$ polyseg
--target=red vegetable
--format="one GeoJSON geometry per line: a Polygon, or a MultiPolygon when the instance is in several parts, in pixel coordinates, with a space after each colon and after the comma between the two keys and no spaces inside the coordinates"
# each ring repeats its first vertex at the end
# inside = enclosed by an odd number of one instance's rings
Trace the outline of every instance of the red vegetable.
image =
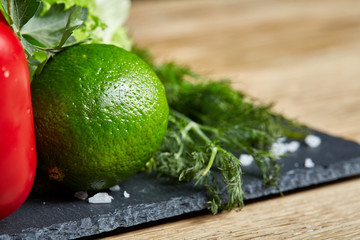
{"type": "Polygon", "coordinates": [[[25,54],[19,39],[7,24],[1,20],[0,16],[0,219],[5,218],[19,208],[26,199],[32,187],[34,179],[36,167],[36,156],[34,130],[32,107],[30,91],[30,78],[29,71],[25,54]]]}
{"type": "Polygon", "coordinates": [[[6,19],[5,18],[0,11],[0,22],[6,23],[6,19]]]}

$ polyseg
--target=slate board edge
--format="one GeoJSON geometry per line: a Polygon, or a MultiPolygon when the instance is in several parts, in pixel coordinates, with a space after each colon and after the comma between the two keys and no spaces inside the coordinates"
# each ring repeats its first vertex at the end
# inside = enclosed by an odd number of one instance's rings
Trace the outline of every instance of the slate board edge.
{"type": "Polygon", "coordinates": [[[181,215],[186,213],[204,210],[207,199],[207,197],[202,191],[197,194],[187,198],[179,197],[173,198],[169,200],[154,204],[141,204],[130,206],[124,210],[115,209],[112,213],[80,219],[77,221],[72,221],[64,223],[55,224],[41,228],[31,228],[23,229],[20,233],[8,235],[9,234],[0,235],[0,240],[23,239],[72,239],[89,236],[111,231],[121,227],[128,227],[164,219],[181,215]],[[164,215],[163,209],[168,209],[164,215]]]}
{"type": "Polygon", "coordinates": [[[245,194],[244,200],[250,200],[275,194],[279,194],[280,192],[286,193],[287,191],[296,190],[292,186],[297,185],[296,189],[300,189],[303,188],[317,185],[323,183],[327,183],[332,182],[338,180],[360,175],[360,157],[359,157],[344,161],[338,161],[337,163],[328,165],[327,167],[321,166],[316,166],[310,169],[296,169],[289,171],[282,175],[279,184],[280,191],[276,188],[272,187],[264,187],[263,183],[260,179],[256,184],[252,183],[251,186],[243,185],[243,190],[245,194]]]}
{"type": "MultiPolygon", "coordinates": [[[[96,216],[93,218],[86,218],[61,224],[56,224],[45,227],[41,229],[37,228],[32,228],[24,229],[21,233],[14,235],[1,235],[0,240],[17,239],[71,239],[89,236],[114,230],[120,227],[129,227],[166,218],[176,217],[189,212],[200,211],[206,208],[205,204],[207,200],[207,195],[202,192],[191,197],[184,198],[180,197],[171,199],[160,203],[134,206],[130,207],[125,210],[119,210],[115,209],[112,213],[101,216],[96,216]],[[166,214],[159,214],[159,209],[168,209],[166,214]]],[[[318,166],[311,169],[298,169],[285,173],[279,183],[280,188],[284,193],[294,189],[287,186],[295,186],[289,182],[296,181],[297,188],[306,187],[318,184],[358,175],[360,174],[360,157],[345,161],[340,161],[327,167],[318,166]]],[[[253,185],[251,193],[245,186],[244,191],[246,195],[244,199],[248,200],[280,193],[278,189],[264,186],[261,180],[257,184],[253,185]],[[262,194],[253,194],[260,192],[262,194]]]]}
{"type": "MultiPolygon", "coordinates": [[[[205,192],[199,190],[199,193],[185,197],[176,197],[154,204],[141,204],[133,205],[121,210],[115,209],[112,213],[88,217],[64,223],[54,224],[43,227],[32,227],[21,230],[17,233],[0,235],[0,240],[7,239],[72,239],[90,236],[114,230],[121,227],[125,228],[141,224],[165,219],[182,215],[186,213],[200,211],[206,209],[206,205],[207,197],[205,192]],[[165,208],[170,210],[166,214],[162,213],[158,213],[165,208]]],[[[286,192],[324,183],[332,182],[337,180],[360,175],[360,156],[347,159],[339,159],[334,163],[327,166],[316,166],[310,169],[298,168],[283,173],[279,183],[280,191],[286,192]],[[296,185],[296,187],[290,187],[296,185]]],[[[279,195],[279,189],[268,187],[264,187],[262,180],[258,179],[254,182],[252,178],[252,183],[250,187],[244,184],[243,189],[245,193],[245,200],[250,200],[271,195],[279,195]]],[[[333,136],[329,136],[330,138],[337,139],[353,144],[358,148],[359,144],[348,140],[338,138],[333,136]]],[[[318,134],[327,135],[320,132],[319,132],[318,134]]]]}

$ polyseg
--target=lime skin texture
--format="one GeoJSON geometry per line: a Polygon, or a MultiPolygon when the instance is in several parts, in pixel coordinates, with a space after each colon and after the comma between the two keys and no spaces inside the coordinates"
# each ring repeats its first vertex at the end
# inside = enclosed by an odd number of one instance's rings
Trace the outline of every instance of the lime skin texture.
{"type": "Polygon", "coordinates": [[[58,182],[67,188],[80,191],[103,190],[120,183],[143,168],[145,164],[152,156],[161,144],[167,128],[169,109],[163,85],[150,67],[137,56],[121,48],[112,45],[98,44],[86,44],[72,47],[58,54],[46,64],[41,74],[33,80],[31,87],[34,112],[36,143],[38,155],[38,171],[50,179],[58,182]]]}

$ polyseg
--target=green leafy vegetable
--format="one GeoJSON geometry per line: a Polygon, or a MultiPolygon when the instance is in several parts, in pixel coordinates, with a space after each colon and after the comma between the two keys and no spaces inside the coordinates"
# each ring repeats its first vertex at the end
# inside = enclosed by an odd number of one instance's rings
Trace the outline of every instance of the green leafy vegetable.
{"type": "Polygon", "coordinates": [[[35,14],[38,9],[40,5],[39,1],[28,0],[20,1],[9,1],[1,0],[2,4],[7,11],[7,13],[11,18],[11,19],[10,23],[14,26],[14,30],[18,32],[25,23],[35,14]]]}
{"type": "Polygon", "coordinates": [[[274,156],[270,151],[272,144],[279,138],[283,136],[300,139],[307,134],[307,128],[272,112],[269,105],[256,105],[250,101],[246,95],[231,88],[230,82],[226,80],[214,81],[195,74],[188,68],[179,66],[174,63],[168,63],[158,66],[153,64],[151,56],[145,51],[134,48],[134,52],[139,55],[152,66],[165,86],[168,102],[172,110],[170,115],[168,130],[162,146],[153,158],[150,167],[155,170],[161,175],[173,176],[181,181],[195,181],[195,184],[202,184],[208,189],[210,198],[209,203],[210,210],[214,213],[222,209],[232,209],[243,205],[242,181],[241,177],[242,173],[238,158],[231,152],[240,152],[252,155],[263,175],[264,183],[275,186],[280,175],[280,167],[277,161],[278,156],[274,156]],[[227,203],[222,203],[219,197],[221,182],[225,183],[228,195],[227,203]]]}
{"type": "Polygon", "coordinates": [[[43,3],[37,0],[1,0],[2,6],[5,14],[13,30],[19,37],[27,55],[31,76],[35,74],[39,74],[49,58],[53,56],[58,52],[66,48],[79,43],[71,35],[74,30],[81,27],[86,18],[86,9],[80,7],[74,6],[66,10],[64,4],[55,4],[47,11],[43,14],[43,3]]]}
{"type": "Polygon", "coordinates": [[[243,206],[243,195],[242,188],[241,167],[237,158],[232,154],[221,146],[219,142],[211,140],[209,137],[217,134],[218,129],[198,124],[177,111],[171,110],[168,129],[163,144],[153,159],[153,167],[161,174],[177,178],[181,181],[196,181],[195,184],[203,184],[210,193],[211,198],[209,202],[212,212],[216,213],[221,205],[221,200],[218,194],[220,188],[218,177],[216,172],[211,170],[216,166],[220,169],[223,179],[227,185],[230,199],[226,205],[226,209],[230,209],[243,206]]]}
{"type": "Polygon", "coordinates": [[[132,41],[129,37],[126,30],[123,26],[128,17],[131,4],[130,0],[42,0],[46,4],[46,8],[48,8],[55,3],[64,3],[67,9],[75,5],[84,7],[88,9],[88,18],[83,27],[74,31],[74,37],[79,41],[83,41],[85,40],[90,43],[99,43],[112,44],[130,51],[132,45],[132,41]]]}
{"type": "Polygon", "coordinates": [[[62,50],[82,42],[112,44],[130,50],[132,45],[132,41],[129,37],[126,30],[123,25],[127,18],[131,4],[129,0],[44,0],[1,0],[0,10],[4,13],[14,31],[19,37],[26,52],[29,64],[30,71],[32,76],[40,73],[43,67],[50,58],[62,50]]]}

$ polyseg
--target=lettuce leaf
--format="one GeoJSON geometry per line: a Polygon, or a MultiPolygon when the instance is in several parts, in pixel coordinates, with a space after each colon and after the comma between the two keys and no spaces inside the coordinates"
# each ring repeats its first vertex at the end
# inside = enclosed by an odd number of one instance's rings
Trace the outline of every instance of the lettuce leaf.
{"type": "Polygon", "coordinates": [[[50,7],[53,3],[64,3],[67,9],[74,5],[84,7],[88,9],[87,21],[84,23],[84,27],[75,30],[73,35],[77,41],[83,41],[85,40],[91,43],[99,43],[112,44],[123,48],[130,51],[133,43],[128,34],[127,29],[123,26],[129,15],[131,3],[131,0],[42,0],[45,4],[45,9],[50,7]]]}

